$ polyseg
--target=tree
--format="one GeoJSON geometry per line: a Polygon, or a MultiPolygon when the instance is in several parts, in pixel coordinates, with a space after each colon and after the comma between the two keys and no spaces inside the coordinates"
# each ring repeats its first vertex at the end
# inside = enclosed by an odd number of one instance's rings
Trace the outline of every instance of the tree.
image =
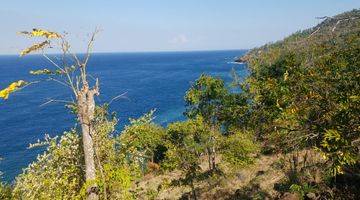
{"type": "MultiPolygon", "coordinates": [[[[76,109],[77,116],[81,126],[82,133],[83,149],[85,164],[85,175],[88,187],[87,190],[87,199],[91,200],[98,199],[98,187],[96,184],[96,172],[94,156],[94,147],[93,138],[96,133],[94,128],[93,121],[95,117],[95,103],[94,96],[99,95],[99,82],[97,78],[94,85],[95,86],[91,87],[88,79],[87,66],[96,34],[100,31],[97,30],[93,33],[88,44],[86,53],[81,60],[75,53],[71,52],[71,47],[69,43],[66,39],[66,35],[39,29],[34,29],[30,32],[24,31],[20,33],[30,37],[39,37],[44,39],[44,41],[33,45],[23,50],[20,54],[21,57],[35,51],[42,51],[42,55],[52,64],[55,69],[54,70],[46,69],[29,72],[35,75],[44,75],[49,78],[46,80],[54,81],[70,88],[73,93],[75,101],[71,103],[76,109]],[[61,63],[57,62],[47,55],[45,53],[45,49],[54,46],[61,48],[61,63]]],[[[7,98],[9,92],[6,91],[1,95],[7,98]]],[[[51,100],[48,102],[53,102],[58,100],[51,100]]],[[[13,92],[12,88],[10,88],[10,92],[13,92]]]]}
{"type": "Polygon", "coordinates": [[[216,169],[216,133],[220,129],[221,123],[220,119],[222,106],[222,102],[228,93],[227,89],[225,88],[223,80],[209,76],[203,74],[199,77],[187,92],[186,91],[185,99],[187,106],[186,110],[185,115],[191,119],[201,116],[206,124],[211,128],[211,133],[208,139],[210,145],[207,150],[210,171],[216,169]]]}
{"type": "Polygon", "coordinates": [[[176,122],[169,125],[167,130],[166,139],[166,145],[167,149],[166,155],[166,159],[162,165],[166,169],[178,169],[183,172],[184,178],[180,180],[183,183],[190,186],[192,190],[193,198],[197,199],[195,183],[200,172],[201,156],[206,153],[206,152],[209,147],[209,140],[208,140],[210,131],[208,126],[204,122],[202,117],[200,115],[194,119],[191,119],[184,122],[176,122]]]}
{"type": "MultiPolygon", "coordinates": [[[[84,179],[85,175],[84,168],[84,155],[82,151],[82,141],[76,129],[72,129],[70,132],[64,132],[63,136],[51,138],[47,135],[44,141],[38,141],[37,143],[30,145],[30,148],[41,147],[45,145],[48,146],[44,153],[38,156],[37,160],[24,169],[23,173],[16,177],[13,193],[13,198],[18,199],[83,199],[87,197],[87,193],[88,183],[84,179]]],[[[140,171],[136,165],[130,165],[126,162],[119,149],[117,139],[113,134],[117,123],[117,120],[114,114],[109,114],[107,110],[107,105],[102,106],[97,106],[95,110],[95,117],[93,122],[96,134],[93,138],[95,151],[95,162],[98,176],[96,182],[99,188],[99,199],[133,199],[133,195],[129,190],[135,178],[139,177],[140,171]]]]}
{"type": "Polygon", "coordinates": [[[185,115],[190,118],[194,118],[198,115],[201,115],[204,119],[206,123],[216,126],[219,122],[219,115],[223,99],[227,94],[228,92],[224,85],[224,81],[219,78],[215,78],[207,75],[202,74],[192,85],[190,89],[186,92],[185,99],[187,105],[185,115]]]}
{"type": "Polygon", "coordinates": [[[225,134],[229,134],[233,128],[240,129],[246,131],[247,129],[251,129],[251,125],[253,125],[249,123],[249,117],[251,114],[251,105],[249,102],[250,96],[249,98],[248,93],[246,85],[240,78],[234,69],[232,69],[232,74],[233,82],[231,83],[231,87],[227,95],[225,95],[222,101],[222,105],[219,118],[222,123],[222,129],[224,130],[225,134]]]}

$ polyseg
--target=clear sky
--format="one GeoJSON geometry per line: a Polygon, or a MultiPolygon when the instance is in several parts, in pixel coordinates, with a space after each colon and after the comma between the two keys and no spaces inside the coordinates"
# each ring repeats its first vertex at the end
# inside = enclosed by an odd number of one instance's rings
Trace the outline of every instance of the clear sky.
{"type": "Polygon", "coordinates": [[[97,40],[95,47],[96,52],[161,51],[213,50],[222,49],[245,49],[255,47],[268,42],[279,40],[293,32],[313,26],[320,22],[316,17],[321,16],[332,16],[339,13],[356,8],[360,8],[360,0],[232,0],[101,0],[16,0],[0,0],[0,17],[1,21],[0,30],[0,54],[14,54],[28,44],[27,40],[15,33],[22,30],[30,30],[35,27],[44,28],[60,32],[65,31],[70,32],[74,50],[81,53],[88,33],[99,26],[102,30],[97,40]]]}

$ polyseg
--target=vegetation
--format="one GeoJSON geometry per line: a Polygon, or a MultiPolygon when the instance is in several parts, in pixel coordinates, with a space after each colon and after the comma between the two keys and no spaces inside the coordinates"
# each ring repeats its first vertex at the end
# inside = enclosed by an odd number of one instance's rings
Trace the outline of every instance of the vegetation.
{"type": "Polygon", "coordinates": [[[165,136],[165,129],[160,126],[153,123],[152,121],[155,110],[153,110],[138,119],[130,119],[130,125],[126,126],[119,136],[120,148],[123,155],[130,162],[134,162],[138,164],[145,171],[145,167],[148,161],[154,164],[159,163],[163,159],[163,155],[164,146],[163,139],[165,136]]]}
{"type": "Polygon", "coordinates": [[[314,28],[296,33],[282,41],[253,50],[245,56],[251,70],[251,74],[245,83],[251,96],[252,108],[251,121],[257,121],[255,131],[267,149],[272,148],[272,151],[292,152],[306,148],[318,151],[323,157],[323,162],[317,163],[322,170],[328,170],[326,173],[333,177],[343,174],[351,174],[354,178],[358,172],[359,154],[359,141],[360,137],[359,126],[359,72],[360,59],[359,55],[360,47],[360,10],[354,10],[328,19],[314,28]]]}
{"type": "Polygon", "coordinates": [[[259,49],[247,55],[250,68],[252,73],[247,81],[254,109],[254,115],[259,122],[257,131],[261,138],[276,146],[278,150],[285,152],[308,147],[317,149],[323,154],[334,176],[343,172],[344,167],[354,165],[357,161],[359,156],[358,152],[359,130],[359,68],[359,58],[360,42],[359,38],[360,24],[360,13],[357,9],[326,20],[318,26],[312,29],[297,33],[282,41],[259,49]]]}
{"type": "Polygon", "coordinates": [[[17,199],[80,199],[80,194],[79,192],[82,186],[84,177],[83,168],[83,158],[80,146],[80,138],[74,129],[70,132],[65,132],[58,142],[57,137],[53,138],[46,137],[44,142],[35,144],[33,146],[44,145],[48,145],[47,149],[43,154],[38,156],[37,160],[35,161],[26,168],[22,174],[17,177],[13,192],[14,198],[17,199]]]}
{"type": "MultiPolygon", "coordinates": [[[[95,105],[94,96],[99,94],[98,79],[94,83],[94,87],[90,89],[86,69],[89,55],[82,61],[69,52],[69,46],[64,37],[58,33],[36,29],[22,33],[34,37],[42,37],[46,40],[22,51],[21,56],[42,49],[51,44],[54,39],[58,41],[64,54],[64,65],[60,66],[44,55],[57,69],[46,69],[30,72],[35,75],[44,75],[51,80],[60,77],[65,85],[69,86],[74,93],[76,101],[66,105],[75,113],[80,124],[59,137],[51,138],[46,136],[45,141],[34,144],[30,148],[47,145],[47,149],[17,177],[13,186],[0,184],[0,199],[185,199],[260,199],[273,198],[316,199],[355,199],[359,196],[360,150],[360,85],[360,10],[353,10],[325,20],[316,27],[295,33],[281,41],[251,50],[240,60],[247,62],[251,73],[245,81],[240,82],[238,76],[233,72],[234,82],[228,86],[219,78],[202,74],[185,94],[186,110],[186,121],[174,122],[163,128],[153,122],[154,110],[137,119],[130,119],[130,124],[124,127],[120,134],[115,134],[117,121],[115,114],[109,113],[107,105],[95,105]]],[[[14,92],[29,84],[24,81],[19,81],[0,91],[0,97],[6,99],[14,92]]],[[[89,52],[95,37],[91,37],[89,52]]]]}

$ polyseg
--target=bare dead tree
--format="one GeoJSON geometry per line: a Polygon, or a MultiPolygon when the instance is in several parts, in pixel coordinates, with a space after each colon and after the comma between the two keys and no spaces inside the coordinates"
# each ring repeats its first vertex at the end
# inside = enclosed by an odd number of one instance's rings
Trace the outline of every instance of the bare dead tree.
{"type": "MultiPolygon", "coordinates": [[[[90,85],[87,72],[87,68],[95,38],[100,29],[96,29],[91,36],[87,46],[85,55],[81,58],[70,51],[70,45],[65,36],[57,33],[38,29],[34,29],[30,32],[20,32],[23,34],[33,37],[41,37],[46,38],[44,42],[36,44],[22,51],[21,56],[25,55],[34,51],[41,50],[42,52],[42,56],[54,66],[56,70],[43,69],[43,70],[32,71],[32,74],[38,74],[49,75],[48,81],[53,81],[69,88],[75,97],[72,103],[75,107],[77,114],[78,121],[80,122],[81,128],[83,146],[85,169],[85,176],[87,188],[86,191],[88,200],[95,200],[99,199],[98,191],[99,191],[96,181],[95,148],[93,138],[95,134],[95,128],[93,122],[95,118],[95,96],[99,96],[99,82],[97,78],[93,86],[90,85]],[[49,47],[55,47],[53,46],[59,47],[62,54],[60,63],[46,54],[44,50],[49,47]],[[54,78],[53,75],[58,75],[61,79],[54,78]]],[[[58,101],[58,100],[51,99],[44,104],[58,101]]],[[[64,103],[69,101],[60,101],[64,103]]]]}

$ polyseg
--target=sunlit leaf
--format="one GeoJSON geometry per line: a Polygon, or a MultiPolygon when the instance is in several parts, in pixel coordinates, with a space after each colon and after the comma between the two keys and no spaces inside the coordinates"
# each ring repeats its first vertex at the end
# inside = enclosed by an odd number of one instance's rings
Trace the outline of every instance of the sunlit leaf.
{"type": "Polygon", "coordinates": [[[38,29],[34,28],[31,32],[24,31],[20,32],[20,34],[24,34],[29,36],[32,37],[46,37],[48,39],[60,38],[61,36],[61,35],[55,32],[48,31],[46,30],[38,29]]]}
{"type": "Polygon", "coordinates": [[[43,49],[48,45],[51,43],[48,41],[44,41],[44,42],[32,45],[32,46],[28,48],[23,50],[22,52],[21,50],[20,56],[23,56],[35,51],[37,51],[43,49]]]}
{"type": "Polygon", "coordinates": [[[54,72],[48,69],[44,69],[40,70],[30,71],[29,73],[33,75],[49,75],[56,74],[54,72]]]}
{"type": "Polygon", "coordinates": [[[12,83],[6,88],[0,91],[0,98],[2,98],[6,100],[7,98],[8,100],[9,95],[19,89],[25,85],[26,85],[26,82],[22,80],[20,80],[12,83]]]}

